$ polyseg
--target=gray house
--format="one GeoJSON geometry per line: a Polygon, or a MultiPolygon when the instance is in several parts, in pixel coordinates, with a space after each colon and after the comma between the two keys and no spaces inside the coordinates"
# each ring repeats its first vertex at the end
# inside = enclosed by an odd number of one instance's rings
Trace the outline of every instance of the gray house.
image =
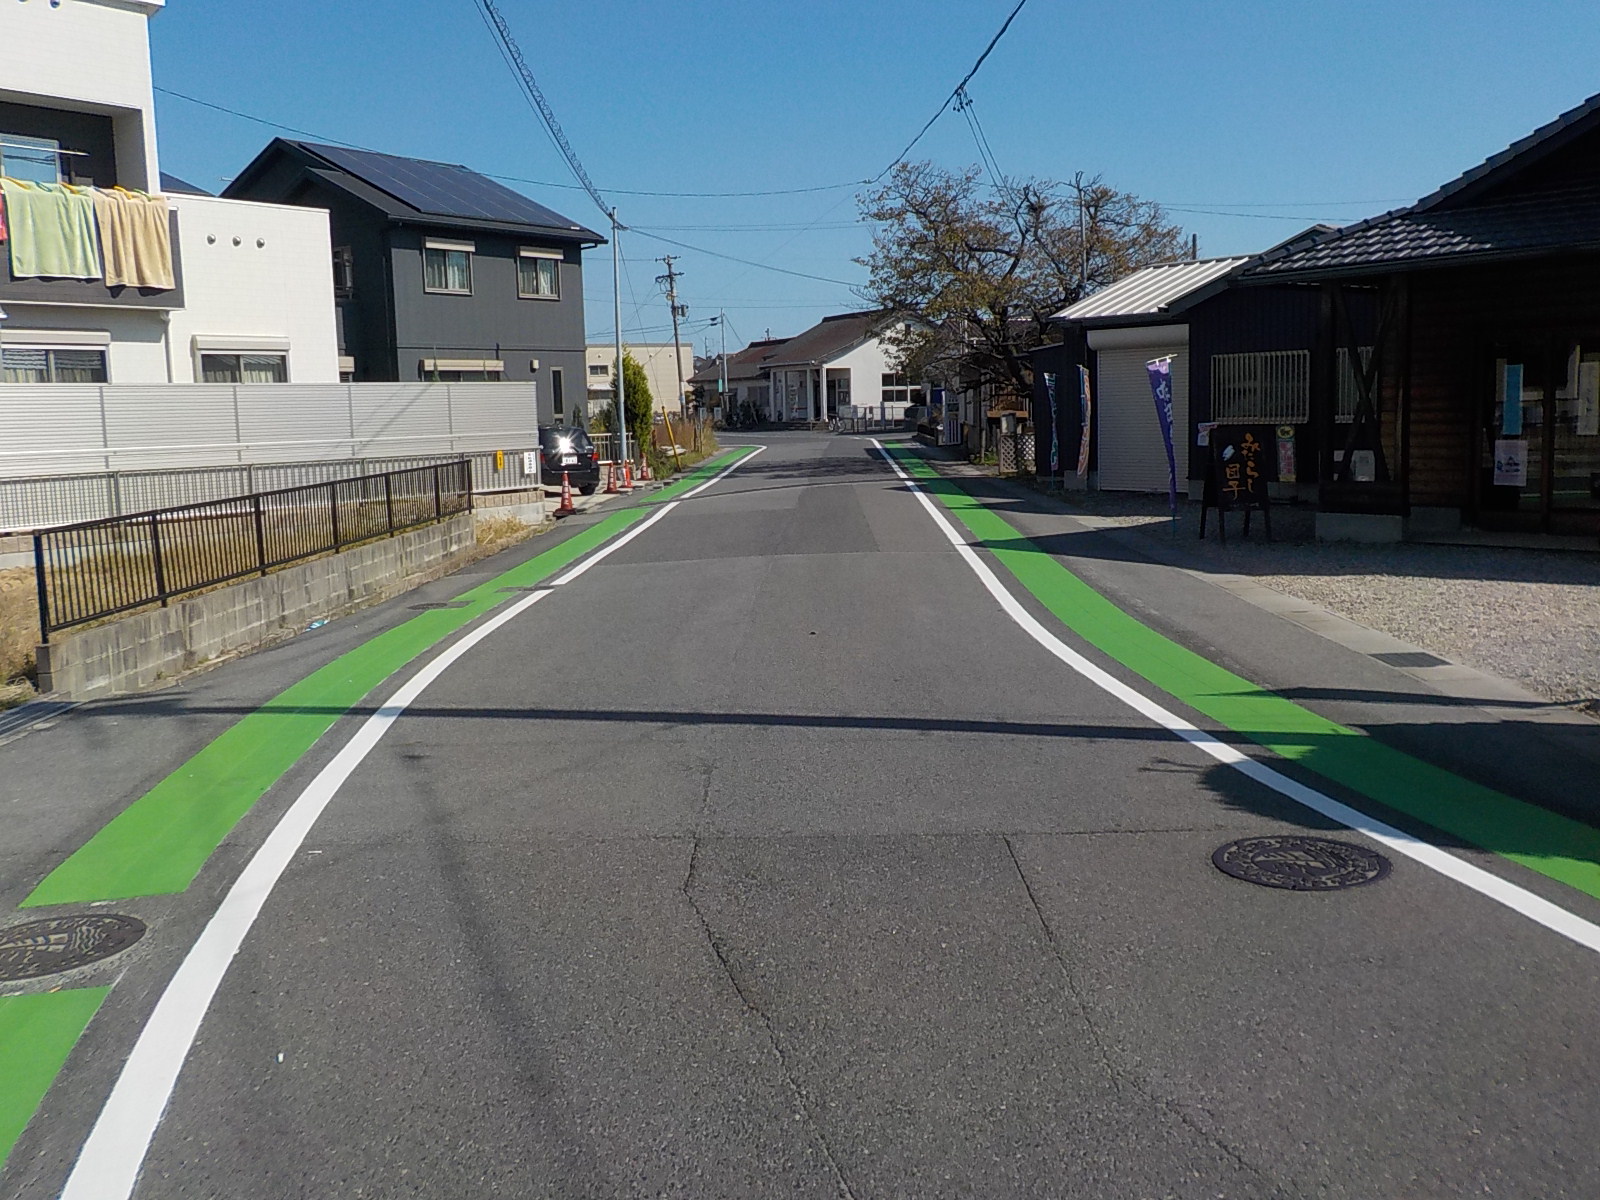
{"type": "Polygon", "coordinates": [[[585,338],[581,251],[605,242],[599,234],[464,166],[276,138],[227,187],[225,197],[325,208],[330,211],[341,377],[352,381],[537,381],[541,424],[572,419],[581,409],[585,392],[585,338]]]}

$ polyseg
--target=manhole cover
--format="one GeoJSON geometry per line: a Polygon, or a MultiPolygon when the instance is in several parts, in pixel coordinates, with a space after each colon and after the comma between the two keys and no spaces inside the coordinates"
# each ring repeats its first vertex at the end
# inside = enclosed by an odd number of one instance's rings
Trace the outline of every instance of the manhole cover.
{"type": "Polygon", "coordinates": [[[1392,866],[1386,857],[1359,845],[1323,838],[1294,835],[1247,838],[1225,844],[1212,855],[1215,866],[1231,876],[1264,886],[1303,891],[1334,890],[1375,882],[1387,876],[1392,866]]]}
{"type": "Polygon", "coordinates": [[[99,961],[127,949],[143,937],[147,928],[144,923],[134,918],[118,915],[62,916],[0,929],[0,981],[19,981],[58,973],[99,961]]]}

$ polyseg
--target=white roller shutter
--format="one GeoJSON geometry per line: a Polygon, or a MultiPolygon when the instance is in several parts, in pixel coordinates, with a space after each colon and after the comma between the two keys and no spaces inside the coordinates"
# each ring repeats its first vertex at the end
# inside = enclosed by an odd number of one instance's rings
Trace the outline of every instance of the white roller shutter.
{"type": "Polygon", "coordinates": [[[1188,462],[1188,350],[1184,345],[1158,347],[1100,349],[1097,360],[1098,483],[1102,490],[1167,492],[1169,467],[1146,368],[1148,360],[1173,355],[1173,438],[1180,494],[1185,493],[1188,462]]]}

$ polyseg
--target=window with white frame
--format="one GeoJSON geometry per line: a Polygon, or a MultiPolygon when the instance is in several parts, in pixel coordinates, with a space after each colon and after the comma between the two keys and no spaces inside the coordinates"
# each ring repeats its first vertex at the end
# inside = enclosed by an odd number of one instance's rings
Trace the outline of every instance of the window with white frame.
{"type": "Polygon", "coordinates": [[[558,251],[524,247],[519,250],[518,263],[518,295],[522,298],[558,299],[560,292],[559,270],[563,255],[558,251]]]}
{"type": "MultiPolygon", "coordinates": [[[[1360,394],[1360,383],[1352,366],[1348,349],[1341,347],[1336,350],[1337,366],[1337,386],[1335,412],[1335,421],[1339,423],[1353,423],[1360,394]]],[[[1371,346],[1359,347],[1360,360],[1364,371],[1370,366],[1373,350],[1371,346]]]]}
{"type": "Polygon", "coordinates": [[[1303,350],[1214,355],[1211,360],[1211,420],[1224,423],[1299,424],[1310,420],[1310,352],[1303,350]]]}
{"type": "Polygon", "coordinates": [[[208,383],[286,383],[288,378],[286,353],[202,353],[200,357],[202,381],[208,383]]]}
{"type": "Polygon", "coordinates": [[[610,369],[608,365],[602,364],[588,364],[588,374],[591,379],[609,379],[610,373],[610,369]]]}
{"type": "Polygon", "coordinates": [[[881,374],[881,400],[884,405],[893,404],[911,405],[920,401],[921,387],[913,384],[909,376],[902,372],[886,372],[881,374]]]}
{"type": "Polygon", "coordinates": [[[102,348],[65,347],[21,345],[8,343],[0,347],[0,374],[6,383],[43,383],[86,384],[108,382],[106,350],[102,348]]]}
{"type": "Polygon", "coordinates": [[[472,294],[472,256],[475,250],[474,243],[426,239],[424,247],[424,282],[426,291],[451,294],[472,294]]]}

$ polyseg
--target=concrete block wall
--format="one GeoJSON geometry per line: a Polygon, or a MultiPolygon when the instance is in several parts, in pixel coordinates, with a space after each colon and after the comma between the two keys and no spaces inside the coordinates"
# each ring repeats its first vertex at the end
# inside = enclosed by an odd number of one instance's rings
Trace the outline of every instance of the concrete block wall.
{"type": "Polygon", "coordinates": [[[87,629],[65,632],[37,651],[40,692],[78,700],[135,692],[217,660],[258,649],[305,629],[311,622],[387,599],[449,572],[466,559],[475,543],[473,514],[467,512],[429,526],[173,603],[170,607],[137,614],[87,629]]]}

